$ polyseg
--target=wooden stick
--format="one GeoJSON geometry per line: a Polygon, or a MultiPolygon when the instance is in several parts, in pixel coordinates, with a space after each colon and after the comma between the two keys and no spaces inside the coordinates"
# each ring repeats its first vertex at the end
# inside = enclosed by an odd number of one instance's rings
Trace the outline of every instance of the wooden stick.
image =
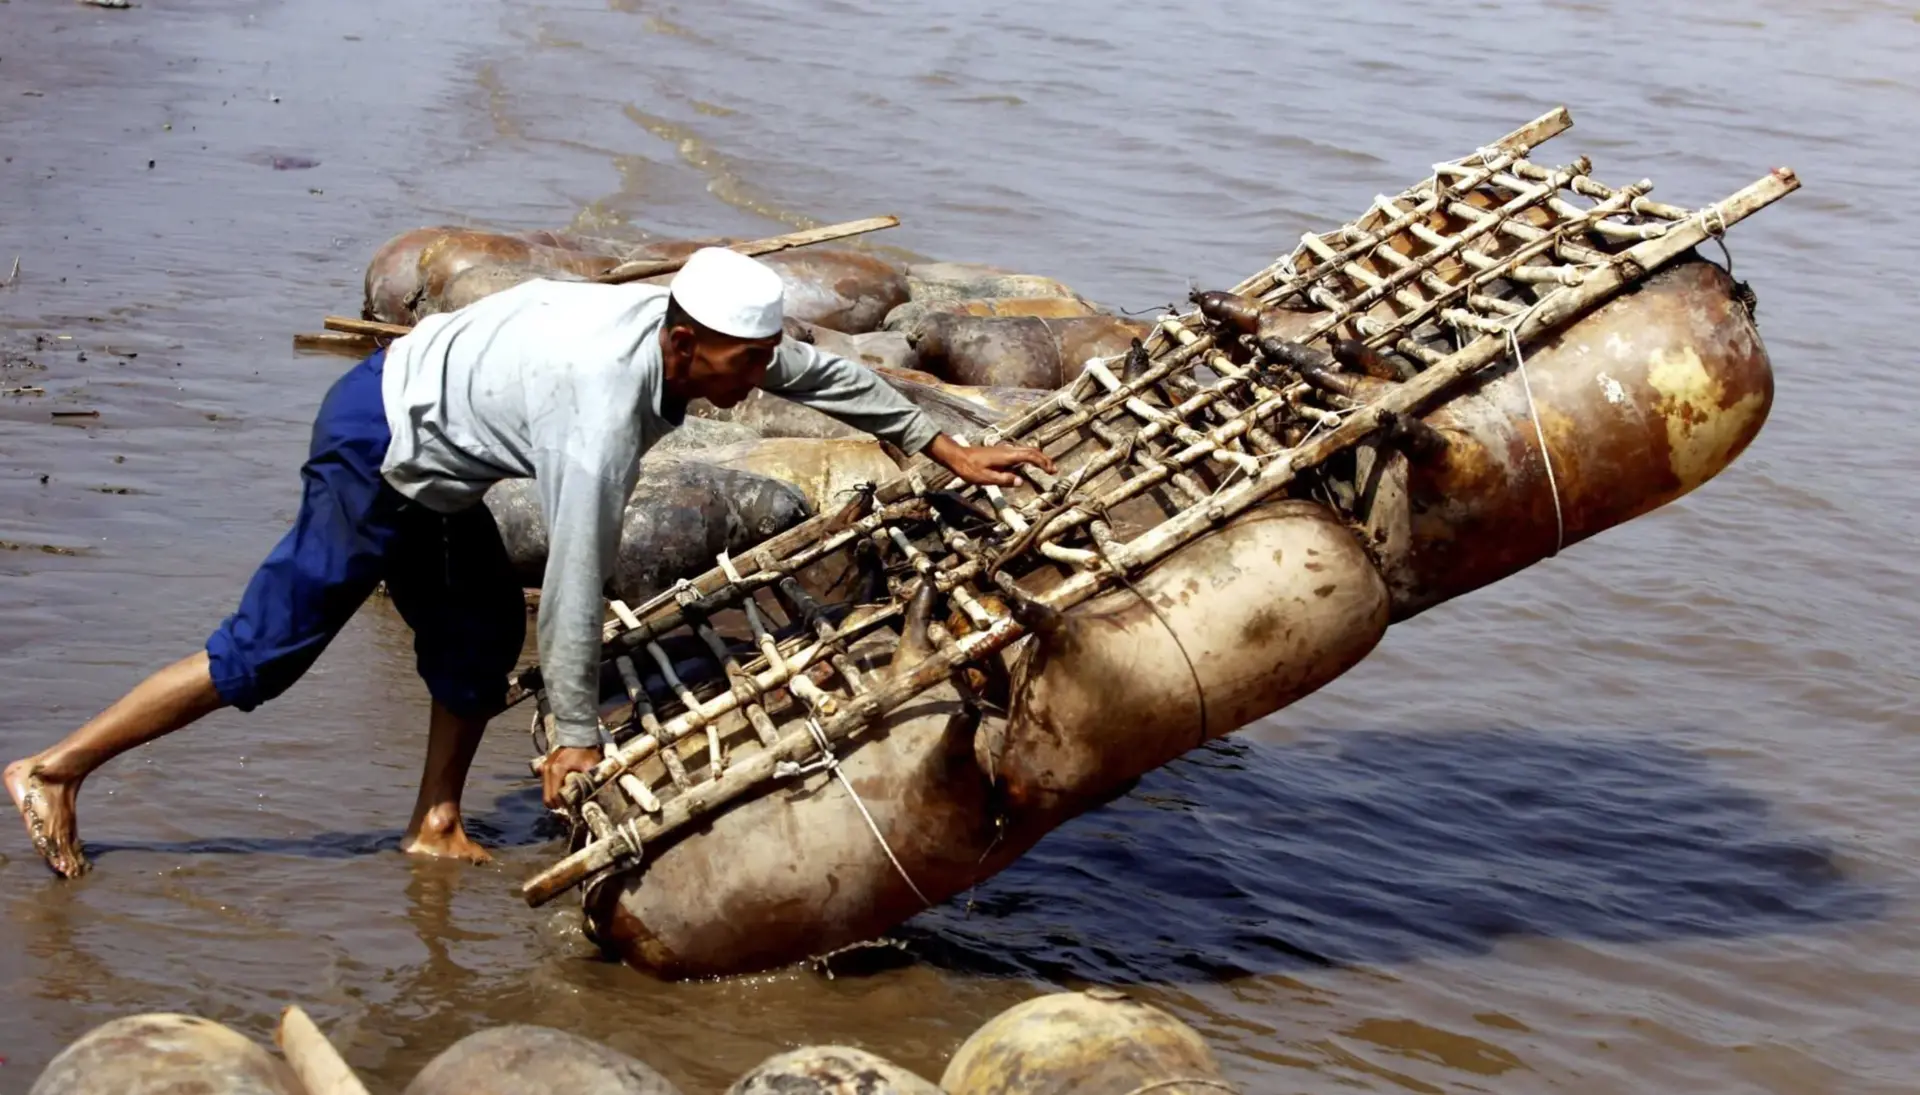
{"type": "Polygon", "coordinates": [[[342,316],[328,315],[322,323],[326,330],[380,338],[397,338],[410,332],[413,329],[409,326],[342,316]]]}
{"type": "Polygon", "coordinates": [[[378,346],[376,338],[368,334],[326,331],[319,332],[295,333],[293,343],[296,349],[329,352],[360,353],[378,346]]]}
{"type": "MultiPolygon", "coordinates": [[[[730,245],[730,249],[749,256],[757,256],[854,236],[897,226],[900,222],[897,216],[883,215],[730,245]]],[[[649,260],[625,263],[597,276],[592,280],[607,284],[620,284],[678,271],[690,255],[676,258],[649,260]]]]}
{"type": "Polygon", "coordinates": [[[330,1042],[302,1009],[290,1004],[283,1012],[274,1038],[308,1095],[368,1095],[366,1088],[330,1042]]]}
{"type": "MultiPolygon", "coordinates": [[[[884,215],[730,245],[730,249],[749,256],[768,254],[851,237],[897,226],[900,222],[898,216],[884,215]]],[[[674,272],[682,268],[690,255],[672,258],[625,263],[593,278],[596,283],[621,284],[674,272]]],[[[329,315],[322,325],[329,331],[366,335],[382,338],[397,338],[411,332],[410,326],[356,318],[329,315]]]]}

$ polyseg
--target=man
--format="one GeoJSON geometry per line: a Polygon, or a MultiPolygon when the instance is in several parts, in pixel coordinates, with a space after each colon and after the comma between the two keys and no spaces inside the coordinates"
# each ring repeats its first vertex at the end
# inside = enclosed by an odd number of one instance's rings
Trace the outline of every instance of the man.
{"type": "Polygon", "coordinates": [[[316,416],[299,515],[202,650],[157,672],[57,745],[7,766],[3,778],[37,850],[55,872],[71,878],[87,869],[77,831],[77,794],[86,776],[114,757],[229,705],[246,711],[279,695],[303,674],[381,580],[414,633],[418,668],[432,696],[426,759],[403,850],[484,862],[488,857],[464,832],[459,800],[486,721],[499,710],[524,638],[524,603],[483,494],[502,478],[534,478],[551,536],[537,624],[539,647],[555,728],[543,771],[543,797],[554,806],[566,776],[600,760],[597,709],[603,584],[614,566],[622,518],[644,452],[678,425],[694,398],[730,407],[761,386],[939,462],[967,482],[1012,485],[1014,465],[1053,466],[1038,449],[1010,446],[962,448],[870,370],[782,337],[781,281],[770,267],[728,249],[701,249],[666,288],[534,280],[422,323],[334,383],[316,416]]]}

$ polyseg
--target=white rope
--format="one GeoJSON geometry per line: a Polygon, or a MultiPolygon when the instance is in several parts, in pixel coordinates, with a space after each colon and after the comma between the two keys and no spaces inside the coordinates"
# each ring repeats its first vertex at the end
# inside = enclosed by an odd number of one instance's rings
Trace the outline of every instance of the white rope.
{"type": "MultiPolygon", "coordinates": [[[[1525,311],[1496,324],[1504,333],[1508,349],[1516,364],[1526,396],[1529,416],[1535,428],[1540,453],[1554,508],[1556,531],[1555,547],[1550,557],[1555,556],[1565,547],[1565,528],[1563,506],[1556,475],[1536,400],[1531,386],[1524,353],[1516,333],[1548,299],[1552,299],[1550,294],[1541,298],[1525,311]]],[[[1448,319],[1455,331],[1457,344],[1471,339],[1459,319],[1448,319]]]]}
{"type": "Polygon", "coordinates": [[[1540,452],[1553,503],[1556,525],[1556,539],[1553,553],[1555,557],[1564,547],[1564,518],[1561,497],[1549,449],[1528,374],[1525,358],[1515,330],[1521,320],[1532,314],[1531,308],[1513,323],[1506,326],[1506,338],[1521,377],[1527,400],[1529,415],[1535,427],[1540,452]]]}
{"type": "Polygon", "coordinates": [[[807,726],[821,754],[819,759],[807,765],[781,765],[776,771],[776,775],[804,775],[824,770],[830,772],[838,779],[897,872],[910,889],[926,908],[932,908],[933,904],[920,889],[900,862],[859,794],[841,769],[839,760],[831,750],[831,746],[816,718],[810,715],[806,719],[807,726]]]}

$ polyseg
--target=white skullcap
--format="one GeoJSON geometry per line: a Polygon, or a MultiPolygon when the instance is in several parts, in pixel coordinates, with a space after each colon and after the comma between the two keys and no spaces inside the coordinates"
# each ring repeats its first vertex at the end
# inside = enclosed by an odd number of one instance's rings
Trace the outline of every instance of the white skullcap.
{"type": "Polygon", "coordinates": [[[743,339],[759,339],[781,334],[783,282],[773,269],[755,259],[727,248],[709,247],[693,252],[671,283],[670,293],[689,317],[715,332],[743,339]]]}

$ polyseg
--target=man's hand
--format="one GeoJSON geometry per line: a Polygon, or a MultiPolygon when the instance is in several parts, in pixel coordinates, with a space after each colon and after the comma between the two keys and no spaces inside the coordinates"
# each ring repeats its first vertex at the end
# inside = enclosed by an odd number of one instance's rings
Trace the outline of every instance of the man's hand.
{"type": "Polygon", "coordinates": [[[543,803],[548,807],[557,810],[564,809],[567,804],[561,793],[566,779],[571,773],[591,771],[604,757],[597,747],[555,747],[545,756],[541,769],[543,803]]]}
{"type": "Polygon", "coordinates": [[[1031,446],[1007,445],[964,447],[942,432],[924,450],[928,456],[970,484],[989,484],[1007,487],[1017,486],[1021,480],[1013,473],[1005,469],[1020,465],[1033,465],[1051,474],[1055,471],[1055,465],[1049,457],[1039,449],[1031,446]]]}

